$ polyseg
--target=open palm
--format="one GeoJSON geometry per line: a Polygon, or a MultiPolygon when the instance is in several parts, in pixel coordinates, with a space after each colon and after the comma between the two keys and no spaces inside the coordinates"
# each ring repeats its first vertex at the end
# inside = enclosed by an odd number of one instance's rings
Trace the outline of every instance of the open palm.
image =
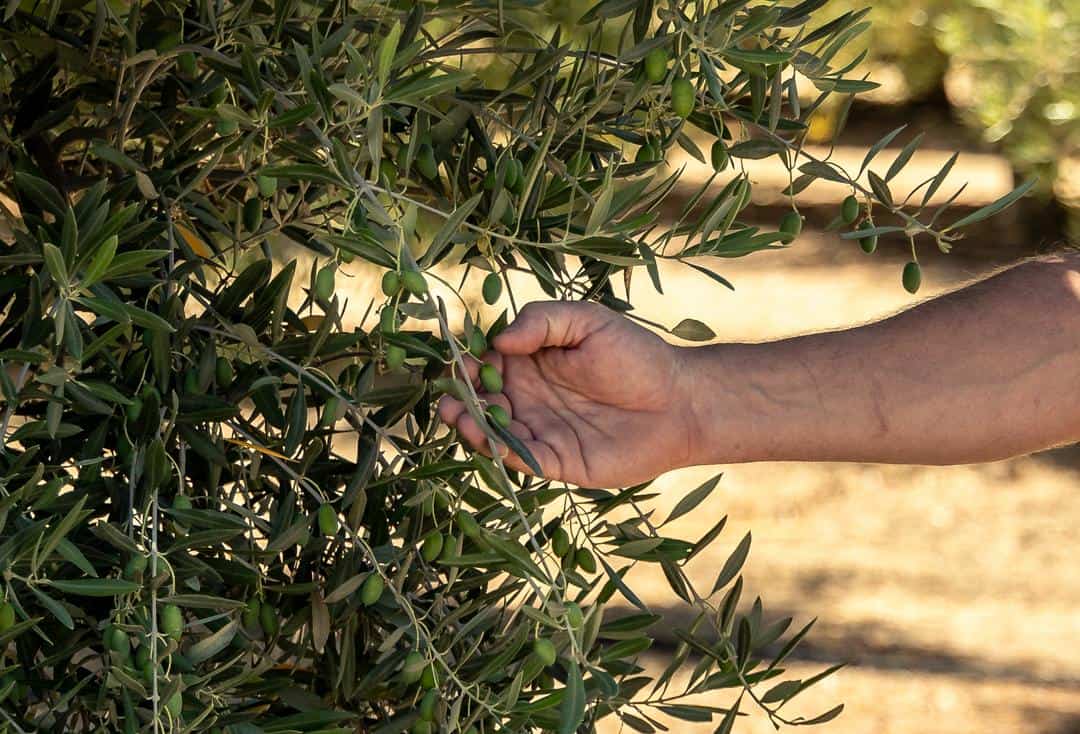
{"type": "MultiPolygon", "coordinates": [[[[684,393],[675,348],[647,330],[604,307],[589,303],[541,302],[526,305],[512,325],[494,340],[494,350],[484,357],[503,373],[503,391],[497,394],[481,393],[480,398],[501,406],[512,416],[510,431],[524,443],[548,478],[586,486],[626,486],[650,479],[663,471],[685,464],[694,432],[687,417],[691,412],[672,408],[684,393]]],[[[486,452],[487,437],[459,400],[446,396],[439,405],[440,416],[474,447],[486,452]]],[[[517,455],[506,456],[509,467],[529,471],[517,455]]]]}

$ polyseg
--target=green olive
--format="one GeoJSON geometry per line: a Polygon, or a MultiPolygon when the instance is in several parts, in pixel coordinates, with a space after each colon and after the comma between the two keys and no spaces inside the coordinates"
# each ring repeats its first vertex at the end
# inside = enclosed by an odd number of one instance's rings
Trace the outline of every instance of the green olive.
{"type": "Polygon", "coordinates": [[[125,631],[117,627],[111,627],[106,630],[106,646],[114,655],[119,662],[126,662],[129,658],[131,650],[130,637],[125,631]]]}
{"type": "Polygon", "coordinates": [[[421,687],[428,690],[433,689],[437,687],[437,683],[435,675],[434,666],[428,665],[423,671],[421,675],[420,682],[421,687]]]}
{"type": "Polygon", "coordinates": [[[444,547],[445,539],[442,533],[437,530],[433,530],[424,537],[422,544],[420,554],[424,561],[431,563],[439,557],[444,547]]]}
{"type": "Polygon", "coordinates": [[[483,332],[478,328],[474,328],[469,339],[469,352],[478,359],[482,357],[488,350],[488,344],[483,332]]]}
{"type": "Polygon", "coordinates": [[[584,615],[582,610],[578,604],[574,602],[567,602],[565,606],[565,611],[567,620],[572,628],[576,629],[580,628],[584,620],[584,615]]]}
{"type": "Polygon", "coordinates": [[[414,683],[420,680],[424,671],[427,667],[427,659],[420,653],[416,651],[411,651],[405,657],[400,674],[401,679],[408,684],[414,683]]]}
{"type": "Polygon", "coordinates": [[[315,282],[315,293],[318,298],[323,301],[329,301],[333,295],[335,287],[335,275],[336,267],[331,263],[324,266],[317,272],[315,282]]]}
{"type": "Polygon", "coordinates": [[[553,664],[557,658],[557,651],[552,641],[545,638],[539,638],[534,641],[532,649],[533,654],[545,667],[553,664]]]}
{"type": "Polygon", "coordinates": [[[231,361],[222,356],[216,358],[215,367],[215,381],[220,388],[227,388],[231,385],[234,375],[233,367],[231,361]]]}
{"type": "Polygon", "coordinates": [[[489,393],[500,393],[503,388],[503,380],[497,368],[493,365],[489,363],[485,363],[479,370],[480,381],[485,391],[489,393]]]}
{"type": "Polygon", "coordinates": [[[570,537],[566,530],[559,526],[554,532],[552,536],[552,549],[556,556],[561,558],[565,556],[569,553],[571,546],[571,542],[570,537]]]}
{"type": "Polygon", "coordinates": [[[399,293],[401,286],[401,279],[396,271],[388,271],[382,275],[381,286],[382,292],[388,297],[393,297],[399,293]]]}
{"type": "Polygon", "coordinates": [[[365,580],[361,586],[360,595],[360,599],[363,605],[368,606],[374,605],[381,597],[385,589],[385,583],[382,577],[378,573],[372,572],[365,580]]]}
{"type": "Polygon", "coordinates": [[[841,208],[841,216],[843,221],[847,224],[852,224],[858,218],[859,212],[859,203],[857,199],[854,195],[849,195],[843,200],[841,208]]]}
{"type": "Polygon", "coordinates": [[[422,274],[416,271],[409,270],[402,274],[402,283],[405,289],[410,293],[416,296],[421,296],[427,293],[428,287],[426,280],[422,274]]]}
{"type": "Polygon", "coordinates": [[[801,233],[803,224],[802,217],[796,211],[792,211],[785,214],[780,223],[780,231],[784,236],[781,241],[785,244],[789,244],[801,233]]]}
{"type": "Polygon", "coordinates": [[[260,174],[256,176],[256,185],[260,195],[264,198],[268,198],[272,196],[276,193],[278,186],[278,179],[273,177],[260,174]]]}
{"type": "Polygon", "coordinates": [[[726,146],[722,140],[718,139],[713,143],[711,150],[711,163],[714,171],[719,172],[725,170],[729,164],[729,157],[726,146]]]}
{"type": "Polygon", "coordinates": [[[504,429],[508,429],[511,423],[511,419],[508,413],[500,405],[488,405],[487,414],[491,422],[499,426],[504,429]]]}
{"type": "Polygon", "coordinates": [[[264,602],[260,604],[259,615],[259,623],[261,628],[266,635],[270,637],[274,636],[278,631],[280,627],[280,623],[276,608],[270,603],[264,602]]]}
{"type": "Polygon", "coordinates": [[[488,274],[485,278],[482,285],[482,293],[484,301],[489,305],[493,305],[498,302],[502,292],[502,280],[498,274],[493,272],[488,274]]]}
{"type": "Polygon", "coordinates": [[[179,641],[182,636],[184,628],[184,622],[181,610],[175,605],[169,604],[162,607],[160,614],[160,629],[164,634],[173,639],[179,641]]]}
{"type": "Polygon", "coordinates": [[[318,523],[321,534],[326,537],[332,537],[336,535],[339,529],[339,520],[334,507],[328,503],[320,506],[318,510],[318,523]]]}
{"type": "Polygon", "coordinates": [[[661,156],[658,148],[653,142],[649,141],[638,148],[635,158],[635,163],[651,163],[660,160],[661,156]]]}
{"type": "MultiPolygon", "coordinates": [[[[875,252],[878,244],[878,235],[874,234],[869,236],[861,237],[859,241],[860,246],[863,251],[868,254],[875,252]]],[[[858,228],[860,230],[868,230],[873,229],[873,225],[868,220],[861,223],[858,228]]]]}
{"type": "Polygon", "coordinates": [[[920,289],[922,277],[920,265],[916,262],[912,261],[907,263],[904,267],[902,275],[902,282],[904,287],[909,293],[914,294],[920,289]]]}
{"type": "MultiPolygon", "coordinates": [[[[124,577],[129,580],[134,580],[141,579],[148,566],[148,558],[144,555],[140,553],[134,553],[128,560],[124,568],[124,577]]],[[[0,632],[3,632],[3,625],[0,621],[0,632]]],[[[2,607],[0,607],[0,618],[2,618],[2,607]]]]}
{"type": "Polygon", "coordinates": [[[259,622],[259,614],[261,607],[261,603],[257,597],[252,597],[248,602],[241,615],[241,623],[248,632],[253,634],[261,630],[259,622]]]}
{"type": "Polygon", "coordinates": [[[696,92],[691,82],[684,78],[677,78],[672,83],[670,94],[672,111],[679,117],[685,119],[693,112],[696,100],[696,92]]]}
{"type": "Polygon", "coordinates": [[[438,701],[438,691],[434,690],[428,690],[422,698],[419,707],[419,715],[422,721],[430,722],[434,720],[438,701]]]}
{"type": "Polygon", "coordinates": [[[647,53],[644,59],[643,63],[646,79],[651,83],[655,84],[663,81],[667,73],[669,60],[669,56],[668,51],[664,48],[654,48],[647,53]]]}
{"type": "Polygon", "coordinates": [[[383,333],[390,334],[397,332],[398,320],[398,314],[396,309],[387,304],[380,313],[380,329],[383,333]]]}
{"type": "Polygon", "coordinates": [[[596,572],[597,568],[595,557],[588,548],[582,547],[575,552],[575,561],[578,567],[587,573],[592,574],[596,572]]]}

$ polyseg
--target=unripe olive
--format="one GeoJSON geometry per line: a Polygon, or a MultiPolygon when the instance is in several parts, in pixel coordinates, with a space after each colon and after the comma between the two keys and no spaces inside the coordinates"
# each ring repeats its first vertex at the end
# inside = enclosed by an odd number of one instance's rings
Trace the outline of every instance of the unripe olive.
{"type": "Polygon", "coordinates": [[[392,344],[386,346],[385,353],[385,360],[386,368],[390,371],[394,371],[400,368],[404,363],[407,356],[406,350],[402,347],[392,344]]]}
{"type": "Polygon", "coordinates": [[[579,605],[574,602],[567,602],[565,608],[567,620],[572,628],[576,629],[580,628],[584,620],[584,615],[579,605]]]}
{"type": "Polygon", "coordinates": [[[397,331],[398,321],[398,314],[396,309],[388,305],[384,307],[380,313],[380,330],[384,333],[391,334],[397,331]]]}
{"type": "Polygon", "coordinates": [[[506,172],[504,176],[504,186],[508,189],[512,191],[517,187],[520,171],[519,167],[520,163],[516,159],[511,157],[507,162],[506,167],[506,172]]]}
{"type": "Polygon", "coordinates": [[[722,140],[718,139],[712,144],[711,151],[711,164],[715,171],[719,172],[724,170],[728,167],[729,161],[729,157],[726,146],[722,140]]]}
{"type": "Polygon", "coordinates": [[[185,495],[176,495],[172,505],[173,509],[182,510],[188,510],[192,509],[192,503],[190,498],[185,495]]]}
{"type": "Polygon", "coordinates": [[[125,662],[129,659],[131,648],[130,639],[127,633],[123,630],[117,627],[111,627],[106,630],[106,646],[110,651],[114,653],[116,659],[120,662],[125,662]]]}
{"type": "Polygon", "coordinates": [[[143,400],[136,395],[126,409],[126,418],[129,426],[138,421],[143,409],[143,400]]]}
{"type": "Polygon", "coordinates": [[[270,603],[264,602],[260,604],[259,615],[259,624],[264,633],[269,637],[274,636],[278,631],[280,627],[280,623],[276,608],[270,603]]]}
{"type": "MultiPolygon", "coordinates": [[[[148,558],[139,552],[131,556],[125,565],[124,572],[124,577],[129,580],[135,580],[142,577],[142,574],[146,571],[148,564],[148,558]]],[[[2,631],[2,622],[0,622],[0,631],[2,631]]]]}
{"type": "Polygon", "coordinates": [[[179,641],[182,637],[184,626],[183,616],[180,609],[176,605],[169,604],[162,607],[160,614],[160,629],[164,634],[173,639],[179,641]]]}
{"type": "Polygon", "coordinates": [[[323,301],[329,301],[333,295],[335,286],[335,267],[332,263],[324,266],[320,269],[316,275],[315,284],[315,292],[317,297],[323,301]]]}
{"type": "Polygon", "coordinates": [[[428,690],[422,698],[419,707],[419,715],[422,721],[430,722],[434,720],[436,711],[436,707],[438,703],[438,691],[434,690],[428,690]]]}
{"type": "Polygon", "coordinates": [[[149,641],[145,640],[135,651],[134,660],[135,666],[140,670],[144,671],[149,665],[151,661],[151,653],[149,641]]]}
{"type": "Polygon", "coordinates": [[[555,646],[550,639],[543,638],[539,638],[534,641],[532,650],[533,654],[545,667],[553,664],[557,658],[557,652],[555,646]]]}
{"type": "Polygon", "coordinates": [[[215,378],[217,385],[221,388],[228,388],[232,382],[234,374],[232,364],[226,357],[220,356],[216,359],[215,368],[215,378]]]}
{"type": "Polygon", "coordinates": [[[903,269],[902,278],[903,286],[909,293],[914,294],[918,291],[921,285],[921,266],[916,262],[912,261],[907,263],[903,269]]]}
{"type": "Polygon", "coordinates": [[[584,572],[591,574],[596,572],[597,568],[595,557],[589,549],[585,547],[580,547],[575,554],[575,562],[584,572]]]}
{"type": "Polygon", "coordinates": [[[401,679],[408,684],[414,683],[420,680],[424,670],[427,666],[427,660],[422,654],[416,651],[411,651],[405,657],[400,674],[401,679]]]}
{"type": "Polygon", "coordinates": [[[497,368],[493,365],[489,363],[485,363],[479,370],[480,381],[485,391],[492,393],[498,393],[502,391],[503,387],[503,380],[497,368]]]}
{"type": "Polygon", "coordinates": [[[262,200],[256,197],[253,197],[246,200],[243,206],[243,221],[245,228],[248,232],[254,232],[258,231],[262,224],[263,216],[263,207],[262,200]]]}
{"type": "Polygon", "coordinates": [[[488,405],[487,414],[490,420],[495,424],[505,429],[509,428],[511,423],[511,419],[507,412],[500,405],[488,405]]]}
{"type": "Polygon", "coordinates": [[[500,276],[496,273],[489,273],[484,279],[482,287],[482,293],[484,301],[489,305],[493,305],[498,302],[501,295],[503,285],[500,276]]]}
{"type": "Polygon", "coordinates": [[[256,185],[260,195],[264,198],[269,198],[277,191],[278,185],[278,181],[276,177],[259,174],[256,177],[256,185]]]}
{"type": "Polygon", "coordinates": [[[431,734],[435,731],[432,722],[422,719],[415,721],[410,728],[410,734],[431,734]]]}
{"type": "Polygon", "coordinates": [[[841,208],[841,216],[843,221],[847,224],[853,223],[858,218],[859,212],[859,203],[857,199],[854,195],[849,195],[843,200],[841,208]]]}
{"type": "Polygon", "coordinates": [[[424,537],[420,554],[423,560],[430,563],[436,560],[443,550],[445,539],[442,533],[437,530],[433,530],[424,537]]]}
{"type": "Polygon", "coordinates": [[[669,58],[668,51],[664,48],[654,48],[647,53],[644,59],[643,63],[646,79],[651,83],[655,84],[661,82],[665,77],[667,73],[669,58]]]}
{"type": "Polygon", "coordinates": [[[567,531],[560,526],[553,532],[552,539],[552,549],[556,556],[561,558],[567,555],[571,547],[571,542],[570,537],[567,531]]]}
{"type": "Polygon", "coordinates": [[[678,117],[686,118],[693,112],[696,100],[696,92],[691,82],[683,77],[673,80],[670,93],[672,110],[678,117]]]}
{"type": "Polygon", "coordinates": [[[422,672],[420,680],[420,684],[422,688],[430,690],[436,688],[437,684],[434,668],[432,665],[428,665],[422,672]]]}
{"type": "Polygon", "coordinates": [[[482,331],[478,328],[474,328],[469,338],[469,352],[478,359],[482,357],[487,352],[488,348],[487,340],[482,331]]]}
{"type": "Polygon", "coordinates": [[[415,271],[409,270],[402,275],[402,283],[405,289],[414,296],[421,296],[427,293],[428,289],[427,283],[424,277],[421,273],[415,271]]]}
{"type": "Polygon", "coordinates": [[[14,607],[10,602],[6,602],[0,603],[0,633],[5,632],[15,625],[16,619],[16,615],[14,607]]]}
{"type": "Polygon", "coordinates": [[[794,211],[785,214],[780,223],[780,231],[784,236],[781,241],[785,244],[791,243],[801,232],[803,224],[801,215],[794,211]]]}
{"type": "Polygon", "coordinates": [[[360,595],[361,602],[366,606],[373,606],[381,597],[385,588],[385,583],[382,577],[378,573],[372,572],[365,580],[361,586],[360,595]]]}
{"type": "Polygon", "coordinates": [[[401,285],[401,280],[397,272],[393,271],[388,271],[382,275],[381,286],[382,292],[388,297],[393,297],[400,291],[401,285]]]}
{"type": "Polygon", "coordinates": [[[320,531],[324,537],[332,537],[337,534],[339,527],[339,520],[336,512],[333,506],[327,503],[320,506],[318,510],[318,522],[320,531]]]}
{"type": "Polygon", "coordinates": [[[639,147],[635,157],[635,162],[640,163],[649,163],[658,161],[661,157],[660,153],[656,145],[650,141],[639,147]]]}
{"type": "Polygon", "coordinates": [[[241,615],[241,623],[248,632],[253,634],[259,631],[261,628],[259,623],[261,604],[257,597],[252,597],[248,602],[244,610],[241,615]]]}
{"type": "MultiPolygon", "coordinates": [[[[878,235],[874,234],[869,236],[859,238],[859,243],[862,250],[868,254],[875,252],[878,242],[878,235]]],[[[868,230],[873,228],[873,226],[868,220],[863,222],[859,226],[858,230],[868,230]]]]}

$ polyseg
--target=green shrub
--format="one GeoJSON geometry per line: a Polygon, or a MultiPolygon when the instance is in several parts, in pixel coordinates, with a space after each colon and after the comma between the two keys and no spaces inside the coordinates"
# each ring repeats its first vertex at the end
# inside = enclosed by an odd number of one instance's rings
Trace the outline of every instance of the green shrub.
{"type": "MultiPolygon", "coordinates": [[[[944,85],[960,119],[984,141],[999,146],[1020,172],[1039,175],[1041,192],[1051,193],[1074,210],[1073,217],[1080,217],[1080,106],[1080,4],[1067,0],[973,1],[917,0],[913,2],[886,0],[875,3],[868,19],[874,21],[866,40],[872,60],[893,63],[902,70],[912,95],[917,98],[944,85]]],[[[841,0],[837,6],[854,10],[862,4],[841,0]]]]}
{"type": "MultiPolygon", "coordinates": [[[[438,265],[464,264],[504,279],[509,270],[529,271],[552,297],[595,299],[628,311],[612,285],[642,266],[660,288],[657,259],[681,261],[724,283],[694,257],[743,255],[791,241],[798,228],[767,232],[740,221],[752,185],[736,164],[769,156],[802,172],[793,189],[816,176],[847,179],[848,173],[798,152],[809,109],[786,97],[792,63],[829,92],[857,93],[869,86],[825,58],[853,37],[849,18],[825,24],[816,1],[785,9],[729,1],[698,17],[689,6],[605,0],[579,22],[598,38],[618,38],[614,54],[536,34],[531,4],[306,4],[203,2],[177,7],[159,3],[7,4],[0,41],[0,192],[7,233],[0,247],[2,450],[0,454],[0,566],[2,573],[0,712],[12,731],[376,732],[589,730],[605,715],[647,732],[656,713],[731,727],[740,706],[761,705],[775,722],[809,723],[780,707],[819,678],[783,681],[783,660],[806,631],[779,643],[791,620],[768,620],[760,602],[739,605],[748,534],[705,591],[692,588],[684,568],[724,527],[690,541],[663,535],[665,523],[692,510],[718,484],[715,479],[687,494],[665,521],[643,515],[650,488],[572,488],[507,472],[500,461],[467,454],[433,417],[432,402],[444,389],[475,398],[454,375],[511,316],[453,332],[430,288],[438,265]],[[677,597],[700,612],[662,675],[653,678],[637,663],[657,619],[621,578],[638,563],[659,564],[677,597]],[[718,135],[730,182],[702,187],[669,227],[658,212],[678,179],[660,166],[673,145],[705,160],[685,131],[691,127],[718,135]],[[341,273],[362,263],[383,272],[382,288],[347,306],[366,311],[362,328],[345,329],[341,273]],[[508,83],[492,88],[474,70],[492,55],[516,64],[508,83]],[[668,72],[646,80],[642,60],[655,48],[667,49],[668,72]],[[311,279],[300,284],[297,262],[272,259],[286,250],[311,253],[311,279]],[[730,694],[690,706],[683,696],[723,689],[730,694]],[[617,619],[603,615],[615,603],[641,608],[617,619]],[[630,162],[647,143],[648,160],[630,162]]],[[[949,246],[956,230],[923,223],[921,208],[894,204],[885,173],[852,186],[860,201],[850,239],[899,229],[949,246]]],[[[686,338],[709,338],[707,327],[688,318],[671,331],[686,338]]],[[[484,297],[508,303],[506,291],[488,274],[484,297]]],[[[496,421],[490,435],[524,451],[496,421]]]]}

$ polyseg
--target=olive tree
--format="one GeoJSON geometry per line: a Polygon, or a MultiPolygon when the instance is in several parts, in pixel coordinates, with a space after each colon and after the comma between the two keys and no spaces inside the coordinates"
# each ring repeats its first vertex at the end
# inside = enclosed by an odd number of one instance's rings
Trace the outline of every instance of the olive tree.
{"type": "MultiPolygon", "coordinates": [[[[808,119],[829,95],[855,96],[873,85],[832,58],[863,29],[856,14],[829,16],[815,0],[794,5],[603,0],[577,21],[580,31],[570,42],[546,30],[534,2],[156,2],[12,2],[0,24],[0,388],[0,571],[0,722],[5,731],[413,732],[590,731],[604,716],[652,732],[659,714],[731,729],[741,711],[759,706],[775,724],[826,722],[840,707],[809,719],[788,714],[786,703],[829,672],[803,680],[785,677],[784,661],[805,634],[741,596],[749,536],[738,542],[710,588],[693,588],[685,568],[722,534],[723,518],[703,538],[674,538],[665,527],[709,496],[717,479],[691,490],[663,520],[649,510],[650,487],[571,487],[507,470],[500,459],[469,453],[433,415],[433,400],[449,391],[467,400],[491,436],[535,465],[498,412],[480,403],[462,371],[519,306],[506,286],[508,273],[529,273],[551,298],[595,300],[634,315],[613,286],[639,268],[661,289],[659,261],[679,263],[726,284],[703,256],[733,257],[787,246],[802,229],[794,198],[815,177],[841,181],[852,188],[837,223],[869,250],[880,233],[905,233],[914,245],[903,283],[917,289],[916,241],[948,249],[961,227],[888,188],[911,148],[877,174],[875,146],[857,173],[801,150],[808,119]],[[650,674],[640,662],[658,618],[623,578],[640,563],[658,566],[676,599],[698,610],[663,672],[650,674]],[[775,230],[746,223],[751,186],[740,162],[766,157],[792,171],[792,211],[775,230]],[[453,323],[428,285],[451,265],[483,271],[485,300],[506,308],[494,323],[453,323]],[[676,147],[714,166],[715,175],[669,211],[680,177],[662,164],[676,147]],[[338,275],[363,266],[379,270],[382,290],[346,299],[338,275]],[[793,93],[797,73],[813,81],[821,96],[801,101],[793,93]],[[483,69],[495,57],[514,71],[496,87],[483,69]]],[[[682,338],[707,339],[712,333],[689,315],[670,330],[682,338]]],[[[1021,192],[965,219],[990,215],[1021,192]]],[[[928,199],[948,170],[922,186],[928,199]]]]}

